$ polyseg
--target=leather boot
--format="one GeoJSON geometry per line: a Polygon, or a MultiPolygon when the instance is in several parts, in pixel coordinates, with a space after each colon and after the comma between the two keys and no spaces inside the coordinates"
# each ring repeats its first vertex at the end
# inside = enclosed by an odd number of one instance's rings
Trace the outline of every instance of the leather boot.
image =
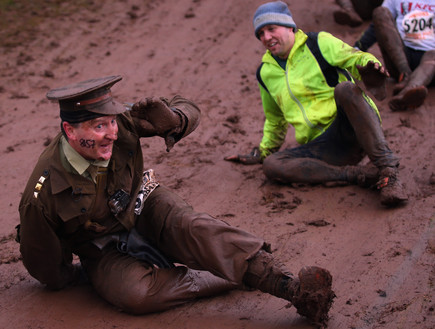
{"type": "Polygon", "coordinates": [[[404,50],[404,45],[399,33],[395,25],[395,23],[391,13],[388,8],[387,8],[381,6],[374,9],[373,14],[373,22],[375,29],[376,37],[386,66],[391,76],[395,78],[398,81],[410,75],[412,71],[409,66],[404,50]]]}
{"type": "MultiPolygon", "coordinates": [[[[399,87],[403,88],[399,93],[390,100],[389,106],[392,111],[401,111],[409,109],[414,109],[422,105],[428,93],[426,86],[430,84],[434,77],[435,73],[435,50],[425,52],[419,65],[411,74],[407,80],[406,78],[405,84],[399,87]]],[[[396,88],[397,91],[400,88],[396,88]]]]}
{"type": "Polygon", "coordinates": [[[334,11],[333,15],[334,17],[335,22],[341,25],[347,25],[352,27],[356,27],[362,25],[363,21],[359,16],[356,11],[355,11],[352,3],[351,0],[336,0],[336,2],[341,8],[338,10],[334,11]]]}
{"type": "Polygon", "coordinates": [[[327,270],[314,266],[301,268],[297,278],[283,268],[282,264],[278,263],[272,255],[261,249],[248,263],[248,268],[244,276],[243,281],[247,286],[289,301],[295,306],[299,314],[306,317],[315,324],[321,326],[326,326],[328,319],[328,312],[333,302],[335,295],[332,289],[332,277],[327,270]]]}
{"type": "Polygon", "coordinates": [[[388,206],[394,206],[398,204],[402,203],[408,200],[408,197],[401,183],[398,178],[398,169],[394,167],[386,167],[380,171],[380,179],[377,184],[377,188],[380,190],[381,200],[381,204],[388,206]]]}

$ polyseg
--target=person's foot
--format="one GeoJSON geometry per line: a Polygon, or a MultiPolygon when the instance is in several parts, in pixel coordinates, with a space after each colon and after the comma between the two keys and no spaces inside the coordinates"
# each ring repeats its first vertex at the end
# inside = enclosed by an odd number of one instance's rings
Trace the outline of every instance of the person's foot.
{"type": "Polygon", "coordinates": [[[389,102],[389,106],[392,111],[404,111],[408,109],[414,109],[422,105],[428,93],[427,87],[423,86],[415,86],[417,87],[407,88],[403,89],[400,93],[393,97],[389,102]]]}
{"type": "Polygon", "coordinates": [[[338,10],[333,13],[333,14],[335,22],[341,25],[347,25],[351,27],[355,27],[360,26],[363,22],[362,20],[356,13],[350,12],[346,10],[338,10]]]}
{"type": "Polygon", "coordinates": [[[298,275],[299,281],[299,290],[293,297],[291,301],[297,310],[297,313],[308,318],[313,324],[319,327],[326,327],[329,318],[328,313],[333,301],[336,296],[332,289],[332,277],[328,270],[314,266],[308,266],[301,269],[298,275]]]}
{"type": "Polygon", "coordinates": [[[402,72],[399,76],[397,82],[393,88],[393,95],[396,95],[400,93],[408,84],[410,80],[410,75],[402,72]]]}
{"type": "Polygon", "coordinates": [[[392,207],[403,203],[408,200],[408,196],[404,188],[398,178],[398,169],[390,167],[387,167],[382,170],[380,174],[380,178],[377,184],[377,188],[380,190],[381,198],[381,204],[392,207]]]}

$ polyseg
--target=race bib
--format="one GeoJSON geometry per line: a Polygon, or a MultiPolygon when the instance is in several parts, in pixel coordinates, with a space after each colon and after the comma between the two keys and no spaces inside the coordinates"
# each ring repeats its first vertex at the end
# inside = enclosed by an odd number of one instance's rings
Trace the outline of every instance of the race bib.
{"type": "Polygon", "coordinates": [[[434,14],[429,12],[419,11],[413,11],[406,15],[403,20],[402,24],[404,31],[405,35],[404,39],[410,41],[414,42],[420,40],[434,40],[434,31],[433,22],[434,14]]]}

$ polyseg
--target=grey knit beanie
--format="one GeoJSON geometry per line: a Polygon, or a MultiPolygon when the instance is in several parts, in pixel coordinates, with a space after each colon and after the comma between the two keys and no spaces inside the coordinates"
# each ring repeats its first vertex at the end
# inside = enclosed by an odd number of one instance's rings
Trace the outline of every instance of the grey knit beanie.
{"type": "Polygon", "coordinates": [[[292,15],[288,7],[283,1],[279,1],[272,2],[266,3],[258,7],[254,15],[253,22],[256,37],[259,39],[258,32],[261,28],[265,26],[270,24],[296,28],[296,25],[292,17],[292,15]]]}

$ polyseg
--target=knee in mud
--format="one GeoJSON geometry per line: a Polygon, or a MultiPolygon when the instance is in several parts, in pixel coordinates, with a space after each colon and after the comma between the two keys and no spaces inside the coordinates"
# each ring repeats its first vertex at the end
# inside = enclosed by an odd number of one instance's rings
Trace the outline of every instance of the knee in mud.
{"type": "Polygon", "coordinates": [[[345,100],[349,100],[351,98],[352,94],[354,94],[358,87],[353,83],[349,81],[345,81],[340,83],[335,87],[334,94],[335,99],[337,100],[339,104],[343,101],[345,100]]]}

